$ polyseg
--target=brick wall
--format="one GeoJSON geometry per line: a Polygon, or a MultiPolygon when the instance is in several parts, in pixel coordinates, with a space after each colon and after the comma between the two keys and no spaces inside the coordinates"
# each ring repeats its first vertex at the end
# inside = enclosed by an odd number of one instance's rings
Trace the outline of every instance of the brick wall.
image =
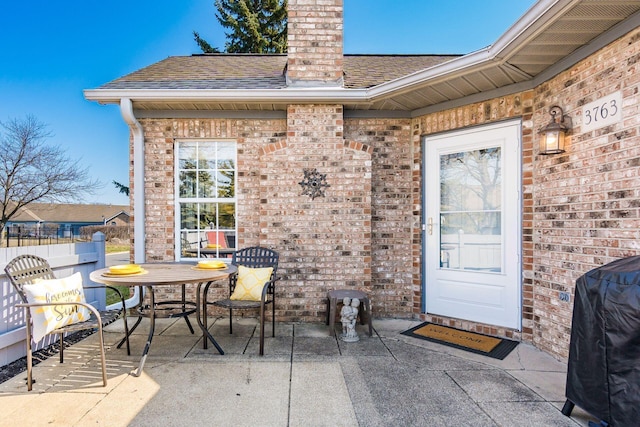
{"type": "MultiPolygon", "coordinates": [[[[147,261],[170,261],[174,259],[175,240],[174,173],[174,140],[184,138],[228,138],[236,140],[238,145],[237,212],[239,247],[261,245],[276,249],[281,254],[279,270],[282,279],[279,283],[277,312],[278,320],[317,321],[324,318],[326,311],[325,298],[328,290],[339,287],[371,290],[371,159],[373,148],[369,145],[344,139],[342,106],[338,105],[289,106],[288,120],[194,120],[150,119],[140,120],[145,130],[146,251],[147,261]],[[326,176],[327,188],[324,196],[313,199],[303,193],[299,182],[304,179],[304,169],[315,169],[326,176]]],[[[166,289],[158,297],[166,297],[178,291],[166,289]]]]}
{"type": "Polygon", "coordinates": [[[373,148],[372,169],[372,258],[371,262],[372,280],[370,296],[373,310],[379,317],[412,317],[419,306],[420,286],[419,281],[414,281],[416,260],[411,251],[414,230],[421,228],[419,222],[414,216],[412,173],[413,173],[413,148],[411,144],[411,120],[389,119],[351,119],[345,121],[345,140],[365,144],[373,148]]]}
{"type": "Polygon", "coordinates": [[[636,30],[535,89],[534,98],[535,107],[534,122],[537,130],[549,122],[548,109],[555,104],[561,106],[572,123],[566,154],[551,156],[536,156],[533,178],[534,226],[534,323],[533,340],[535,345],[563,358],[567,358],[575,283],[576,279],[589,270],[622,257],[640,254],[640,221],[638,208],[640,204],[640,137],[638,133],[640,117],[638,113],[640,81],[638,62],[640,55],[640,30],[636,30]],[[616,91],[622,91],[622,120],[615,124],[590,131],[583,131],[582,106],[616,91]],[[567,303],[559,300],[560,291],[571,293],[571,302],[567,303]]]}
{"type": "Polygon", "coordinates": [[[326,85],[342,85],[343,69],[343,0],[288,0],[288,52],[287,79],[289,85],[321,86],[326,85]]]}
{"type": "MultiPolygon", "coordinates": [[[[522,285],[523,323],[521,338],[561,359],[567,359],[576,279],[589,270],[621,257],[640,254],[640,212],[640,146],[638,105],[640,100],[640,73],[638,69],[640,54],[640,30],[635,30],[570,69],[563,72],[533,90],[420,117],[413,122],[414,162],[421,165],[420,136],[520,116],[523,126],[523,225],[523,281],[522,285]],[[538,154],[539,129],[549,122],[549,106],[560,105],[571,122],[566,154],[547,156],[538,154]],[[582,106],[618,90],[622,92],[622,122],[587,132],[582,131],[582,106]],[[559,292],[568,292],[572,296],[569,302],[559,301],[559,292]]],[[[519,332],[453,319],[422,315],[426,320],[496,335],[519,337],[519,332]]],[[[417,230],[413,240],[420,239],[417,230]]],[[[413,194],[419,194],[415,185],[413,194]]]]}
{"type": "Polygon", "coordinates": [[[414,152],[411,142],[411,125],[409,119],[350,119],[342,126],[342,106],[290,106],[287,120],[192,120],[150,119],[140,120],[145,130],[147,214],[147,260],[152,261],[170,261],[174,259],[174,140],[184,138],[230,138],[238,141],[238,235],[240,247],[261,244],[281,252],[278,320],[317,321],[324,319],[326,309],[324,300],[327,290],[335,288],[357,288],[369,292],[376,315],[392,317],[413,317],[419,312],[420,290],[419,271],[420,243],[413,238],[421,223],[415,217],[414,152]],[[327,175],[329,186],[325,196],[314,199],[302,194],[303,171],[309,167],[327,175]]]}
{"type": "Polygon", "coordinates": [[[371,147],[346,141],[343,137],[343,114],[341,105],[290,105],[287,112],[288,134],[286,145],[265,148],[261,157],[260,239],[263,244],[280,250],[283,280],[279,286],[281,290],[280,302],[276,308],[278,318],[300,321],[318,321],[324,318],[326,311],[325,301],[328,290],[336,288],[355,288],[369,291],[371,287],[371,147]],[[325,196],[313,199],[308,195],[303,195],[300,183],[304,178],[304,169],[313,169],[326,176],[326,182],[331,186],[325,189],[325,196]]]}

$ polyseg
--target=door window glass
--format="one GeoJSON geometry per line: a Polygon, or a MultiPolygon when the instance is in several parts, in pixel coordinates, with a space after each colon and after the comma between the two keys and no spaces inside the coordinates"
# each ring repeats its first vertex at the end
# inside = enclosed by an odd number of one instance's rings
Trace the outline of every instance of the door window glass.
{"type": "Polygon", "coordinates": [[[440,268],[497,272],[502,272],[502,194],[501,151],[500,146],[482,149],[453,153],[440,156],[440,176],[441,180],[440,203],[440,268]]]}

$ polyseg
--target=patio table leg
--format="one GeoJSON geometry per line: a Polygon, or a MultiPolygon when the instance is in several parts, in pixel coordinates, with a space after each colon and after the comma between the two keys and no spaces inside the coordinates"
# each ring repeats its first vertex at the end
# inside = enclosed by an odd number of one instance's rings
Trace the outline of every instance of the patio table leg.
{"type": "Polygon", "coordinates": [[[138,316],[138,317],[135,323],[132,328],[129,329],[129,333],[123,338],[121,340],[117,345],[117,347],[118,349],[122,347],[122,346],[126,341],[128,336],[129,337],[130,337],[134,331],[141,322],[142,320],[142,316],[138,316]]]}
{"type": "MultiPolygon", "coordinates": [[[[198,283],[197,287],[196,296],[196,303],[197,311],[196,316],[199,327],[203,330],[203,346],[206,350],[207,346],[207,338],[215,346],[218,351],[220,355],[224,355],[224,352],[214,338],[209,332],[206,325],[207,319],[206,306],[205,302],[201,305],[200,297],[201,289],[203,283],[198,283]],[[204,317],[204,323],[202,322],[204,317]]],[[[205,292],[207,292],[209,285],[213,282],[208,282],[205,288],[205,292]]]]}
{"type": "Polygon", "coordinates": [[[137,369],[133,374],[135,377],[139,377],[143,370],[144,366],[151,344],[154,333],[155,325],[155,303],[153,287],[151,286],[147,286],[149,293],[150,303],[149,312],[150,326],[148,338],[144,348],[140,363],[137,369]]]}
{"type": "MultiPolygon", "coordinates": [[[[183,304],[182,307],[183,311],[186,311],[186,303],[185,305],[186,297],[186,286],[184,283],[182,286],[182,300],[183,304]]],[[[188,316],[183,317],[189,329],[191,334],[194,334],[194,330],[189,320],[188,316]]]]}
{"type": "MultiPolygon", "coordinates": [[[[139,315],[134,325],[130,328],[129,328],[128,332],[122,340],[118,343],[116,348],[121,348],[122,346],[133,333],[138,326],[141,322],[143,317],[139,315]]],[[[134,308],[140,308],[143,304],[143,300],[141,296],[139,301],[134,308]]],[[[143,296],[142,286],[139,286],[139,295],[143,296]]],[[[127,310],[125,307],[123,316],[127,316],[127,310]]]]}

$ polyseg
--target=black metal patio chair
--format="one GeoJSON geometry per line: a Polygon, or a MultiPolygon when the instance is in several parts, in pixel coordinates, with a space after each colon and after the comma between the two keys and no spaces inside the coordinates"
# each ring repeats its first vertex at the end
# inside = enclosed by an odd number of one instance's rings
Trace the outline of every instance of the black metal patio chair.
{"type": "MultiPolygon", "coordinates": [[[[266,305],[271,304],[272,312],[272,336],[275,336],[275,284],[278,279],[277,274],[279,255],[276,251],[261,247],[249,247],[237,251],[233,253],[231,263],[239,267],[242,266],[253,269],[256,268],[267,268],[271,267],[272,271],[262,290],[260,300],[241,300],[231,299],[238,283],[238,274],[232,274],[229,278],[229,297],[221,300],[210,302],[206,299],[211,282],[206,285],[203,292],[203,319],[206,327],[207,307],[209,304],[229,309],[229,330],[231,335],[233,333],[232,324],[233,310],[255,309],[259,309],[260,327],[260,343],[259,354],[264,355],[264,334],[266,305]]],[[[207,340],[204,338],[204,346],[207,347],[207,340]]]]}
{"type": "Polygon", "coordinates": [[[82,286],[86,289],[108,287],[118,294],[122,304],[120,309],[99,311],[89,304],[76,302],[70,303],[53,302],[33,304],[29,304],[23,285],[37,284],[38,279],[48,280],[56,278],[47,260],[38,256],[26,254],[16,257],[6,265],[5,271],[9,279],[22,301],[15,307],[23,307],[26,314],[26,329],[27,335],[26,339],[27,351],[27,390],[32,391],[32,319],[30,307],[60,306],[71,306],[80,305],[87,308],[91,315],[88,320],[63,326],[51,331],[49,335],[57,334],[59,338],[59,345],[60,363],[64,362],[64,334],[90,329],[98,329],[99,334],[102,365],[103,386],[107,385],[105,356],[102,327],[113,322],[122,316],[124,323],[127,348],[127,354],[130,355],[129,335],[124,298],[118,289],[108,286],[82,286]]]}

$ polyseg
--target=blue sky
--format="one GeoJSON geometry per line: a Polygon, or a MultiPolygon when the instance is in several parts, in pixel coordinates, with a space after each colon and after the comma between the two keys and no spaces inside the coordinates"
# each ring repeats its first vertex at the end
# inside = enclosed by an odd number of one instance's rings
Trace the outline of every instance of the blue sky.
{"type": "MultiPolygon", "coordinates": [[[[224,48],[224,29],[216,22],[214,0],[121,0],[95,1],[7,0],[0,7],[0,123],[33,115],[47,126],[52,135],[46,143],[62,147],[68,156],[89,167],[91,176],[106,185],[94,195],[85,197],[85,203],[128,204],[128,199],[110,183],[114,180],[128,185],[128,131],[117,106],[102,106],[84,99],[83,92],[170,56],[200,53],[191,32],[196,31],[212,45],[224,48]]],[[[535,0],[344,0],[344,53],[416,53],[431,54],[468,53],[492,44],[534,4],[535,0]]]]}

